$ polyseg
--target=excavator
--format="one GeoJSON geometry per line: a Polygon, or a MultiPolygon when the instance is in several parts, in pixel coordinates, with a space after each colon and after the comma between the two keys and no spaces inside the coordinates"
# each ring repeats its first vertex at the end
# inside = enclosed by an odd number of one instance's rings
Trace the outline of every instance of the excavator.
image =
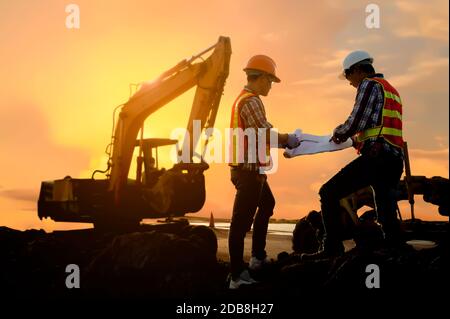
{"type": "MultiPolygon", "coordinates": [[[[142,84],[126,103],[118,106],[113,113],[121,109],[116,123],[113,119],[113,132],[110,145],[107,146],[108,166],[105,171],[95,170],[91,178],[74,178],[67,176],[62,179],[42,182],[38,202],[38,215],[40,219],[49,218],[58,222],[72,222],[93,223],[95,229],[108,229],[137,227],[143,218],[164,218],[181,217],[188,213],[198,212],[203,206],[205,201],[205,183],[204,172],[210,166],[201,158],[194,162],[195,150],[200,138],[192,134],[194,121],[200,121],[202,130],[213,127],[229,70],[231,51],[230,38],[221,36],[215,44],[188,59],[183,60],[163,73],[154,81],[142,84]],[[173,165],[171,169],[158,169],[158,148],[166,145],[178,146],[178,141],[166,138],[143,138],[144,120],[171,101],[196,85],[196,90],[187,125],[186,134],[181,150],[188,150],[189,155],[178,151],[179,157],[185,159],[173,165]],[[129,178],[130,168],[136,146],[139,150],[135,179],[129,178]],[[106,179],[95,179],[95,173],[105,173],[106,179]],[[206,59],[205,54],[212,52],[206,59]]],[[[208,140],[200,142],[206,147],[208,140]]]]}

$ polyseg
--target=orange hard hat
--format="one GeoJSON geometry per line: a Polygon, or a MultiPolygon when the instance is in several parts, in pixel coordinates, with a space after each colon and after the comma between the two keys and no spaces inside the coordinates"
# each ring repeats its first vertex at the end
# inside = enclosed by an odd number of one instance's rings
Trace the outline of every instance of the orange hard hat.
{"type": "Polygon", "coordinates": [[[270,75],[271,75],[273,82],[277,82],[277,83],[281,81],[276,75],[276,65],[273,59],[265,55],[256,55],[252,57],[251,57],[248,62],[246,67],[243,69],[247,74],[251,74],[253,70],[257,72],[253,72],[254,74],[261,73],[256,71],[261,71],[270,75]]]}

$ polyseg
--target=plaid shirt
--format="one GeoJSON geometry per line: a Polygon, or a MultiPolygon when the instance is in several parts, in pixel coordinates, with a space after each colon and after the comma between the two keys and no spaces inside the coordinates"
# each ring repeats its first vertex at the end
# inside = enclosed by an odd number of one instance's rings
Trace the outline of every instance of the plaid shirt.
{"type": "MultiPolygon", "coordinates": [[[[358,87],[357,91],[356,100],[352,112],[344,124],[342,124],[335,128],[334,135],[341,140],[345,140],[366,129],[381,125],[382,119],[382,111],[384,103],[384,92],[381,84],[375,81],[364,79],[358,87]]],[[[403,151],[383,140],[383,147],[386,151],[398,156],[403,156],[403,151]]],[[[363,154],[369,150],[377,139],[376,136],[365,141],[361,153],[363,154]]],[[[375,74],[369,77],[383,78],[383,74],[375,74]]]]}
{"type": "MultiPolygon", "coordinates": [[[[270,129],[274,127],[267,121],[264,104],[258,96],[253,96],[246,99],[241,107],[240,112],[240,117],[244,124],[245,128],[254,128],[257,133],[259,128],[263,128],[270,129]]],[[[260,165],[258,161],[255,163],[248,163],[248,155],[246,152],[244,155],[244,162],[238,166],[241,169],[250,170],[254,171],[259,169],[260,165]]],[[[244,89],[248,92],[255,93],[246,86],[244,89]]],[[[258,145],[258,140],[256,140],[256,145],[258,145]]]]}

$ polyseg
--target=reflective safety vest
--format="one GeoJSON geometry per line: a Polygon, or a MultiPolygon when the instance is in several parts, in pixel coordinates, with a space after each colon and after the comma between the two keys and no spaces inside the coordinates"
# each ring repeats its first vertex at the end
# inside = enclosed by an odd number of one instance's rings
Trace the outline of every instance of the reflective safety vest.
{"type": "Polygon", "coordinates": [[[356,134],[356,142],[359,143],[358,149],[361,149],[365,140],[372,138],[383,137],[385,141],[396,147],[401,148],[403,147],[402,129],[402,103],[398,92],[389,82],[382,78],[367,78],[367,80],[376,81],[382,85],[384,96],[384,104],[382,110],[382,119],[380,125],[372,128],[369,128],[356,134]]]}
{"type": "MultiPolygon", "coordinates": [[[[241,133],[247,128],[241,118],[240,114],[241,108],[246,99],[257,95],[248,91],[243,90],[239,95],[233,105],[232,109],[230,126],[231,130],[230,135],[230,161],[229,166],[238,166],[244,162],[245,156],[246,152],[248,160],[248,137],[241,133]],[[243,129],[242,131],[234,132],[237,128],[243,129]]],[[[265,151],[259,155],[259,150],[258,145],[254,145],[256,148],[255,157],[255,163],[257,160],[260,166],[270,166],[270,146],[266,143],[265,151]]],[[[255,142],[256,142],[259,130],[255,129],[255,142]]]]}

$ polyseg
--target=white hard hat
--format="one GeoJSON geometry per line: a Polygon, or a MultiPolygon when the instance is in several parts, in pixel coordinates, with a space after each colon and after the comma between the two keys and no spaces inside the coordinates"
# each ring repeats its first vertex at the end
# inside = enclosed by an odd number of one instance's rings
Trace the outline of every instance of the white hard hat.
{"type": "MultiPolygon", "coordinates": [[[[370,56],[370,54],[365,51],[360,50],[356,50],[348,54],[343,61],[343,72],[348,69],[352,66],[358,63],[361,63],[372,64],[374,59],[370,56]]],[[[344,78],[346,77],[342,75],[339,77],[344,78]]]]}

